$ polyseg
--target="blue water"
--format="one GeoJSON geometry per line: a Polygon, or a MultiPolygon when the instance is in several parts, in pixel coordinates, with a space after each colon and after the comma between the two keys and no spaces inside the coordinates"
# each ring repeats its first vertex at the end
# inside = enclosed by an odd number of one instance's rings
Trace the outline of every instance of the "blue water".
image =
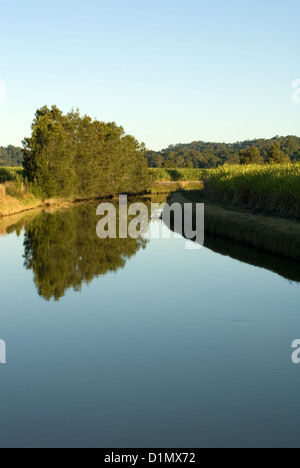
{"type": "Polygon", "coordinates": [[[24,268],[24,229],[19,237],[14,233],[0,238],[0,289],[1,293],[0,338],[6,342],[7,363],[0,366],[0,447],[69,447],[142,448],[239,447],[300,447],[298,425],[300,414],[298,399],[300,388],[300,366],[293,365],[291,343],[300,336],[299,284],[285,279],[267,270],[248,265],[205,249],[186,251],[184,239],[152,240],[127,261],[124,268],[93,279],[89,285],[83,283],[81,293],[68,289],[59,301],[47,301],[39,295],[33,280],[33,270],[24,268]]]}

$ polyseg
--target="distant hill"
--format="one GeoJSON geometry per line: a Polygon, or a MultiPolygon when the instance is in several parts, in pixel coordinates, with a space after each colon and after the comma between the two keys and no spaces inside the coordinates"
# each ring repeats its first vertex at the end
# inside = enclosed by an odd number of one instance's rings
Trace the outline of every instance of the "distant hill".
{"type": "MultiPolygon", "coordinates": [[[[157,152],[148,150],[147,155],[148,163],[150,167],[185,168],[210,168],[219,166],[225,164],[239,164],[240,160],[240,151],[248,147],[257,147],[265,161],[267,159],[267,155],[272,143],[279,142],[282,151],[291,158],[292,161],[300,161],[300,137],[294,136],[281,137],[277,136],[271,139],[259,139],[237,142],[232,144],[197,141],[187,144],[182,144],[172,145],[167,148],[157,152]]],[[[11,145],[5,147],[0,147],[0,166],[9,166],[13,167],[22,165],[23,157],[22,148],[11,145]]]]}
{"type": "Polygon", "coordinates": [[[0,147],[0,166],[9,166],[13,167],[22,165],[23,157],[22,148],[10,145],[7,147],[0,147]]]}
{"type": "Polygon", "coordinates": [[[207,168],[216,167],[225,164],[239,164],[240,160],[239,154],[241,150],[250,147],[257,147],[266,162],[268,152],[273,142],[279,142],[283,152],[290,157],[292,161],[300,161],[300,138],[295,136],[281,137],[277,136],[271,139],[260,139],[244,141],[231,144],[221,143],[207,143],[202,141],[198,141],[187,144],[172,145],[158,152],[150,151],[147,152],[147,158],[150,167],[195,168],[207,168]]]}

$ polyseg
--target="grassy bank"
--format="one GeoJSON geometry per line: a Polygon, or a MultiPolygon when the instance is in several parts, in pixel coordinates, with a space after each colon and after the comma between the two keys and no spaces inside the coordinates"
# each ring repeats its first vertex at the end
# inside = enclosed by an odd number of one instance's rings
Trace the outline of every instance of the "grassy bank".
{"type": "Polygon", "coordinates": [[[206,197],[215,201],[225,201],[236,206],[246,206],[250,208],[255,209],[267,214],[271,213],[293,218],[300,219],[300,163],[295,164],[275,165],[269,165],[261,166],[257,165],[241,166],[225,166],[208,171],[205,186],[206,197]]]}
{"type": "Polygon", "coordinates": [[[66,207],[70,206],[73,200],[61,199],[47,199],[43,200],[35,196],[19,181],[15,182],[7,182],[4,184],[0,184],[0,218],[26,212],[38,208],[53,207],[57,206],[66,207]]]}
{"type": "MultiPolygon", "coordinates": [[[[181,191],[199,190],[203,188],[203,179],[205,183],[205,198],[220,203],[226,203],[241,209],[246,207],[262,214],[273,214],[296,219],[300,219],[300,164],[287,164],[285,165],[270,165],[260,166],[256,165],[242,166],[223,166],[217,169],[149,169],[153,183],[149,193],[153,195],[168,194],[181,191]]],[[[0,184],[5,183],[5,189],[1,185],[2,195],[4,189],[7,197],[0,198],[0,215],[15,213],[22,209],[26,209],[37,206],[40,202],[27,191],[22,189],[23,185],[23,175],[22,168],[0,168],[0,184]]]]}
{"type": "Polygon", "coordinates": [[[150,191],[150,194],[154,195],[165,194],[169,194],[174,192],[185,191],[200,190],[204,188],[203,182],[191,181],[179,181],[177,182],[158,182],[154,184],[153,185],[150,191]]]}
{"type": "Polygon", "coordinates": [[[289,220],[273,216],[267,216],[254,214],[250,211],[246,210],[238,210],[232,207],[219,206],[208,200],[203,196],[203,192],[187,192],[183,194],[178,193],[169,195],[169,203],[179,202],[180,203],[194,202],[205,203],[205,232],[210,235],[217,236],[263,251],[271,253],[273,255],[279,255],[300,260],[300,222],[293,220],[289,220]]]}
{"type": "Polygon", "coordinates": [[[157,182],[183,181],[199,181],[206,177],[208,173],[208,170],[200,169],[186,169],[176,168],[172,169],[164,168],[150,168],[149,171],[153,178],[157,182]]]}
{"type": "Polygon", "coordinates": [[[28,193],[21,187],[20,187],[13,182],[8,182],[5,184],[0,184],[0,217],[7,216],[18,213],[33,209],[37,207],[41,204],[41,201],[35,198],[32,194],[28,193]]]}
{"type": "MultiPolygon", "coordinates": [[[[153,168],[148,168],[154,182],[162,182],[195,181],[200,181],[209,174],[209,170],[197,169],[181,169],[175,168],[171,169],[153,168]]],[[[0,183],[17,180],[17,178],[23,178],[23,167],[0,167],[0,183]]]]}
{"type": "MultiPolygon", "coordinates": [[[[44,200],[33,195],[24,185],[18,177],[16,180],[0,184],[0,217],[13,215],[34,209],[39,207],[54,206],[69,206],[70,204],[79,202],[92,200],[95,198],[79,199],[48,199],[44,200]]],[[[167,195],[174,192],[199,190],[203,188],[203,182],[190,182],[180,181],[178,182],[160,182],[153,184],[151,190],[144,195],[149,196],[154,196],[167,195]]]]}

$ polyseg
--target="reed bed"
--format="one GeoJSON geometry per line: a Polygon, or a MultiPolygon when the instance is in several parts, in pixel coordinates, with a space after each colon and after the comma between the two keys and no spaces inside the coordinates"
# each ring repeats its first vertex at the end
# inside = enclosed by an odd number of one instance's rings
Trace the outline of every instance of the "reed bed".
{"type": "Polygon", "coordinates": [[[205,184],[205,194],[211,199],[216,201],[229,202],[234,205],[243,205],[264,212],[268,212],[298,219],[300,218],[300,163],[294,164],[274,165],[224,166],[209,171],[205,184]]]}
{"type": "Polygon", "coordinates": [[[187,169],[177,168],[173,169],[165,168],[150,168],[149,170],[153,177],[156,182],[183,181],[200,181],[208,174],[208,170],[200,169],[187,169]]]}

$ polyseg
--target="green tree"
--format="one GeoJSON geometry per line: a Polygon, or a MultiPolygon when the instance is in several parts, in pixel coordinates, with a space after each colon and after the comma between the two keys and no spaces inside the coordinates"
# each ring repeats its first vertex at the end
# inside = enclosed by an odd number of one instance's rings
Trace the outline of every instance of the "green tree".
{"type": "Polygon", "coordinates": [[[12,145],[7,146],[9,147],[0,147],[0,166],[5,166],[14,167],[21,166],[22,164],[23,157],[22,148],[16,147],[12,145]]]}
{"type": "Polygon", "coordinates": [[[278,142],[274,142],[276,143],[272,143],[271,147],[268,152],[268,160],[269,164],[279,164],[290,163],[291,161],[290,157],[284,153],[281,149],[280,143],[278,142]]]}
{"type": "Polygon", "coordinates": [[[25,179],[35,187],[40,189],[45,197],[66,196],[71,196],[75,194],[76,184],[76,175],[74,166],[75,148],[72,133],[72,129],[68,116],[63,116],[62,112],[54,105],[50,110],[46,106],[36,112],[36,115],[32,125],[32,134],[31,138],[25,138],[23,142],[24,150],[23,152],[24,156],[23,163],[25,179]]]}
{"type": "Polygon", "coordinates": [[[145,145],[138,142],[134,137],[125,134],[124,129],[113,123],[106,123],[93,120],[87,116],[81,117],[78,111],[73,111],[65,115],[55,106],[50,109],[45,106],[37,111],[32,126],[32,137],[24,139],[24,156],[23,165],[25,178],[32,187],[38,189],[44,197],[66,196],[87,199],[112,195],[116,195],[122,192],[137,193],[147,190],[150,184],[145,145]]]}
{"type": "MultiPolygon", "coordinates": [[[[195,167],[206,168],[217,167],[224,164],[240,164],[240,151],[251,148],[257,148],[264,162],[268,161],[268,154],[270,147],[273,143],[279,143],[282,151],[294,161],[300,161],[300,138],[295,136],[280,137],[276,136],[270,140],[262,139],[250,140],[231,144],[197,141],[187,144],[172,145],[156,153],[152,152],[149,158],[149,167],[162,167],[169,168],[180,167],[184,168],[195,167]]],[[[257,153],[250,156],[250,160],[253,159],[261,163],[257,153]]]]}
{"type": "Polygon", "coordinates": [[[148,162],[148,166],[150,167],[154,167],[161,168],[163,163],[163,158],[161,154],[154,151],[147,151],[146,155],[148,162]]]}
{"type": "Polygon", "coordinates": [[[253,147],[248,147],[240,151],[240,164],[244,165],[255,164],[264,164],[264,160],[260,153],[259,149],[257,147],[251,146],[253,147]]]}

